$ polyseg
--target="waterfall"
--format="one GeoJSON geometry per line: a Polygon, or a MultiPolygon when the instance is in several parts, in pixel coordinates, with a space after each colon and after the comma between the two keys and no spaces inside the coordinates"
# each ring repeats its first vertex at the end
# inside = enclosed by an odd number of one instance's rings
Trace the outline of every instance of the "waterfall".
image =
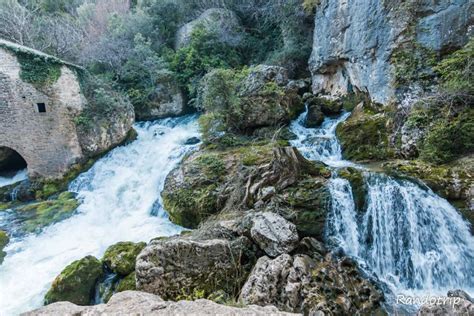
{"type": "Polygon", "coordinates": [[[66,265],[89,254],[100,258],[108,246],[120,241],[146,241],[159,236],[169,236],[180,232],[182,228],[171,223],[161,205],[160,193],[167,175],[179,162],[185,154],[197,146],[184,146],[185,140],[199,135],[195,116],[189,116],[137,124],[135,128],[138,134],[137,140],[126,146],[116,148],[103,158],[97,161],[90,170],[80,175],[70,186],[70,191],[76,192],[81,203],[74,216],[48,227],[37,235],[32,234],[20,239],[13,239],[6,249],[7,255],[4,262],[0,267],[0,315],[14,315],[41,306],[44,295],[53,280],[66,265]]]}
{"type": "Polygon", "coordinates": [[[361,212],[357,213],[350,182],[337,176],[336,168],[329,184],[332,205],[327,222],[327,238],[331,245],[335,244],[359,262],[360,267],[380,281],[388,294],[427,295],[445,295],[448,290],[460,288],[474,294],[474,239],[469,230],[469,225],[456,210],[444,199],[438,196],[428,188],[407,180],[396,179],[381,173],[377,173],[342,159],[341,150],[335,132],[337,125],[345,120],[350,114],[346,113],[337,118],[327,118],[319,129],[312,129],[303,127],[304,114],[292,124],[292,131],[299,137],[291,143],[309,159],[321,161],[335,168],[350,166],[358,168],[363,174],[367,191],[365,209],[361,212]]]}

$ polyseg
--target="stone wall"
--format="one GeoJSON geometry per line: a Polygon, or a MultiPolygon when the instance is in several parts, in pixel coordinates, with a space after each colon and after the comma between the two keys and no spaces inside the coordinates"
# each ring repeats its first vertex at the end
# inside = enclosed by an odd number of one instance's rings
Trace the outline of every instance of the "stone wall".
{"type": "Polygon", "coordinates": [[[73,119],[82,109],[85,102],[80,93],[80,87],[73,71],[66,66],[61,67],[61,75],[57,82],[41,91],[30,84],[23,82],[20,78],[20,66],[15,56],[6,50],[0,49],[0,104],[0,147],[8,147],[18,152],[27,161],[30,177],[57,177],[63,174],[69,166],[77,162],[83,155],[79,144],[73,119]],[[45,103],[46,113],[38,113],[38,103],[45,103]]]}

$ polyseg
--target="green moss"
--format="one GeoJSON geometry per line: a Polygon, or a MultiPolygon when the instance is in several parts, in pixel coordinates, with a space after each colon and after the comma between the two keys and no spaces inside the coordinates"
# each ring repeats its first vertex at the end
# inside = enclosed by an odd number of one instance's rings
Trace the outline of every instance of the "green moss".
{"type": "Polygon", "coordinates": [[[386,160],[394,157],[394,152],[390,145],[389,140],[390,130],[387,115],[381,113],[373,115],[364,112],[362,113],[354,113],[349,119],[338,126],[336,131],[343,150],[343,154],[346,159],[358,161],[386,160]]]}
{"type": "Polygon", "coordinates": [[[449,162],[474,151],[474,124],[472,118],[474,115],[474,110],[470,105],[465,103],[466,97],[446,96],[448,97],[430,99],[416,105],[407,118],[406,123],[408,127],[416,127],[424,132],[418,148],[420,158],[427,162],[440,164],[449,162]]]}
{"type": "Polygon", "coordinates": [[[361,212],[365,210],[365,205],[367,190],[363,174],[359,169],[349,167],[339,170],[338,171],[338,175],[343,178],[349,181],[351,186],[352,192],[354,198],[357,211],[361,212]]]}
{"type": "Polygon", "coordinates": [[[40,56],[33,56],[29,54],[21,53],[17,53],[16,55],[21,67],[20,78],[25,82],[27,82],[37,86],[46,86],[54,84],[58,80],[61,75],[61,69],[62,65],[56,62],[40,56]]]}
{"type": "Polygon", "coordinates": [[[115,291],[118,293],[118,292],[129,291],[133,291],[137,290],[136,285],[136,276],[135,272],[132,272],[124,278],[119,281],[119,283],[118,283],[115,291]]]}
{"type": "Polygon", "coordinates": [[[63,192],[56,199],[39,202],[26,205],[15,208],[15,210],[19,215],[21,219],[21,226],[23,231],[28,233],[33,232],[38,232],[43,228],[52,224],[63,220],[73,215],[79,204],[72,193],[68,192],[63,192]]]}
{"type": "Polygon", "coordinates": [[[323,238],[327,212],[330,204],[330,193],[328,189],[325,185],[325,181],[318,181],[313,178],[309,177],[286,189],[280,196],[283,201],[290,207],[291,213],[286,215],[285,217],[295,224],[298,230],[299,236],[311,236],[319,239],[323,238]]]}
{"type": "Polygon", "coordinates": [[[102,263],[97,258],[90,256],[85,257],[85,258],[75,261],[69,265],[56,277],[51,286],[44,299],[45,305],[60,301],[68,301],[78,305],[89,305],[92,301],[96,283],[103,275],[102,263]]]}
{"type": "Polygon", "coordinates": [[[139,243],[127,242],[121,242],[109,247],[106,251],[101,261],[111,270],[115,273],[123,276],[127,276],[135,270],[135,266],[136,258],[140,252],[147,244],[143,242],[139,243]]]}
{"type": "Polygon", "coordinates": [[[446,57],[436,65],[435,70],[439,75],[441,80],[441,87],[445,90],[451,92],[460,92],[474,94],[474,63],[472,62],[474,59],[474,37],[471,37],[468,43],[463,48],[456,51],[446,57]]]}
{"type": "Polygon", "coordinates": [[[217,184],[212,184],[210,185],[205,185],[192,188],[178,189],[171,193],[162,195],[163,198],[164,208],[168,211],[171,221],[176,224],[188,228],[197,228],[199,224],[206,218],[218,211],[217,204],[218,199],[217,184]]]}
{"type": "Polygon", "coordinates": [[[433,67],[436,65],[438,56],[434,50],[423,46],[417,42],[413,40],[398,48],[392,55],[391,62],[394,66],[394,83],[396,87],[406,87],[414,83],[419,83],[425,86],[432,84],[434,75],[433,67]]]}
{"type": "Polygon", "coordinates": [[[205,154],[198,157],[196,161],[201,170],[208,179],[217,180],[225,174],[225,167],[224,163],[220,157],[216,154],[205,154]]]}
{"type": "Polygon", "coordinates": [[[5,231],[1,230],[0,231],[0,264],[2,264],[4,259],[6,255],[6,251],[5,253],[3,250],[9,242],[9,237],[5,231]]]}

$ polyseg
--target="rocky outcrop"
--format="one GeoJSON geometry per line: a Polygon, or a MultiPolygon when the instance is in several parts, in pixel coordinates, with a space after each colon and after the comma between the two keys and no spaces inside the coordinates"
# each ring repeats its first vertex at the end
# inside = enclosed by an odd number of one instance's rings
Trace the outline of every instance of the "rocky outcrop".
{"type": "Polygon", "coordinates": [[[394,146],[390,143],[391,127],[391,121],[388,113],[380,109],[376,104],[360,103],[353,111],[350,117],[344,122],[338,125],[336,133],[341,145],[344,158],[349,160],[358,161],[381,161],[390,159],[394,157],[395,153],[394,146]]]}
{"type": "Polygon", "coordinates": [[[194,301],[182,301],[176,302],[168,301],[164,301],[158,296],[148,293],[129,291],[115,294],[108,303],[89,307],[80,306],[66,302],[62,302],[49,305],[21,315],[26,316],[50,316],[61,315],[66,316],[97,315],[127,315],[131,313],[138,315],[197,315],[216,315],[229,316],[238,315],[259,316],[276,315],[274,316],[297,315],[295,314],[281,312],[273,306],[260,307],[254,305],[240,308],[222,305],[217,304],[211,301],[202,299],[194,301]]]}
{"type": "Polygon", "coordinates": [[[193,32],[201,28],[210,33],[215,35],[221,42],[233,46],[238,46],[244,37],[244,31],[239,18],[234,12],[226,9],[217,8],[213,8],[205,11],[196,19],[186,24],[179,29],[176,35],[175,49],[178,49],[186,46],[190,43],[193,32]]]}
{"type": "Polygon", "coordinates": [[[80,305],[89,305],[92,300],[96,282],[103,274],[103,270],[101,262],[93,256],[88,256],[80,260],[75,261],[66,267],[55,279],[50,289],[45,296],[44,301],[46,305],[56,302],[63,301],[68,301],[80,305]]]}
{"type": "Polygon", "coordinates": [[[212,114],[222,117],[221,127],[225,130],[242,134],[248,134],[261,127],[279,127],[287,124],[304,110],[304,106],[299,95],[300,89],[294,82],[289,81],[287,69],[278,66],[260,65],[243,71],[216,70],[206,75],[201,82],[198,99],[199,106],[205,109],[208,114],[212,114]]]}
{"type": "Polygon", "coordinates": [[[186,111],[186,99],[178,83],[170,73],[161,77],[154,89],[149,95],[148,100],[143,104],[139,106],[135,106],[136,119],[140,121],[143,120],[152,120],[169,117],[183,115],[186,111]]]}
{"type": "MultiPolygon", "coordinates": [[[[472,14],[473,4],[467,0],[456,1],[442,0],[435,3],[431,1],[407,1],[401,5],[399,1],[360,0],[338,1],[322,0],[317,7],[315,17],[315,29],[310,67],[313,77],[313,89],[315,93],[324,92],[336,95],[345,94],[355,91],[367,92],[374,101],[387,104],[395,98],[396,88],[395,83],[396,79],[395,62],[404,62],[399,59],[394,61],[392,58],[399,47],[410,47],[415,50],[421,46],[421,51],[432,51],[441,53],[463,45],[467,42],[469,26],[473,24],[472,14]],[[367,12],[371,12],[369,19],[367,12]]],[[[420,69],[416,71],[422,72],[427,70],[420,69]]],[[[415,52],[410,56],[416,56],[415,52]]]]}
{"type": "Polygon", "coordinates": [[[206,218],[223,210],[247,210],[254,207],[261,211],[280,212],[283,217],[305,228],[304,221],[309,226],[308,219],[313,219],[311,228],[303,229],[305,235],[316,231],[321,232],[318,223],[324,222],[327,206],[327,192],[325,188],[326,178],[331,175],[324,166],[310,162],[303,158],[297,150],[291,147],[280,148],[269,145],[232,148],[222,151],[203,151],[190,155],[167,177],[162,195],[165,207],[169,212],[171,220],[186,227],[194,228],[206,218]]]}
{"type": "Polygon", "coordinates": [[[328,256],[321,261],[305,254],[292,255],[284,254],[274,259],[264,257],[260,258],[242,289],[240,297],[243,302],[249,304],[267,305],[272,304],[283,310],[289,310],[311,315],[319,314],[326,315],[373,314],[379,313],[383,314],[383,310],[380,304],[382,297],[382,293],[367,281],[357,276],[355,264],[346,258],[340,259],[335,259],[328,256]]]}
{"type": "Polygon", "coordinates": [[[137,289],[143,291],[159,295],[166,299],[193,298],[200,295],[205,298],[218,291],[224,291],[227,295],[231,296],[238,291],[248,272],[245,268],[249,260],[248,255],[251,251],[252,246],[250,241],[245,237],[240,237],[232,240],[220,239],[212,239],[204,240],[196,239],[191,237],[175,237],[167,239],[160,239],[152,241],[137,258],[136,276],[137,282],[137,289]]]}
{"type": "Polygon", "coordinates": [[[474,315],[474,301],[468,294],[461,290],[454,290],[448,292],[446,297],[441,297],[435,299],[434,303],[429,303],[422,306],[416,315],[419,316],[446,316],[469,315],[474,315]]]}
{"type": "Polygon", "coordinates": [[[267,255],[274,257],[286,253],[290,253],[296,246],[299,239],[295,225],[287,221],[282,217],[276,214],[268,212],[263,213],[251,216],[251,220],[252,224],[250,230],[251,237],[267,255]]]}

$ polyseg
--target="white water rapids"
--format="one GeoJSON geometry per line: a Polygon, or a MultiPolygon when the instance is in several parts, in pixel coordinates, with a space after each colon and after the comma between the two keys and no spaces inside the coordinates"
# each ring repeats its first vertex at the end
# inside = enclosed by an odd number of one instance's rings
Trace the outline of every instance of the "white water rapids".
{"type": "Polygon", "coordinates": [[[71,191],[77,192],[81,204],[77,210],[77,214],[68,219],[50,226],[37,235],[32,234],[20,239],[12,240],[6,249],[7,255],[4,262],[0,267],[0,315],[14,315],[41,306],[44,295],[54,278],[68,264],[87,255],[93,255],[100,258],[108,246],[120,241],[147,241],[152,238],[179,233],[182,229],[170,222],[161,206],[160,193],[167,175],[178,163],[184,155],[195,147],[183,145],[189,137],[199,136],[196,117],[184,117],[139,124],[134,127],[138,133],[137,140],[126,146],[118,147],[101,159],[88,171],[79,176],[70,186],[71,191]]]}
{"type": "Polygon", "coordinates": [[[337,125],[349,117],[349,112],[335,119],[327,118],[319,129],[304,128],[303,123],[306,115],[304,112],[292,125],[292,131],[299,137],[291,143],[296,147],[309,159],[322,161],[331,167],[356,167],[363,172],[367,188],[366,205],[364,212],[357,213],[350,182],[338,177],[336,168],[330,184],[332,205],[327,224],[327,238],[336,244],[348,255],[352,256],[367,273],[374,276],[381,282],[388,293],[420,296],[425,295],[446,295],[448,290],[461,289],[474,294],[474,239],[469,230],[469,225],[447,201],[426,188],[407,180],[396,179],[381,173],[372,172],[362,167],[342,159],[341,149],[335,133],[337,125]]]}

